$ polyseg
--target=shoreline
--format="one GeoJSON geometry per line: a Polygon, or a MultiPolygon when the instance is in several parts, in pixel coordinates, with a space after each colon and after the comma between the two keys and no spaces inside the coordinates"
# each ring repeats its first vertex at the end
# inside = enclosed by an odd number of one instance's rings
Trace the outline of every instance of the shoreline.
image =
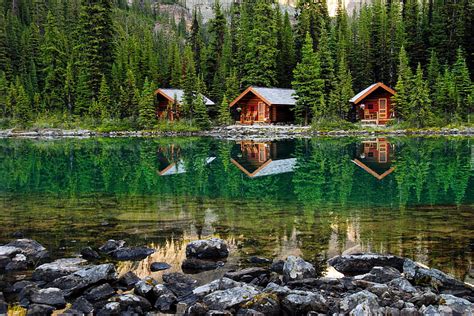
{"type": "Polygon", "coordinates": [[[99,248],[85,247],[79,256],[50,261],[47,249],[32,239],[18,239],[0,247],[2,273],[33,271],[30,277],[0,283],[0,315],[8,313],[12,308],[30,315],[49,315],[54,312],[71,315],[118,315],[124,313],[147,315],[160,313],[180,315],[239,315],[246,316],[275,315],[313,315],[317,314],[344,315],[472,315],[474,308],[474,287],[439,270],[422,265],[408,258],[387,254],[363,253],[336,256],[327,261],[327,265],[337,273],[321,277],[316,271],[318,267],[300,257],[288,256],[284,261],[259,257],[247,257],[250,267],[227,270],[221,273],[231,251],[223,239],[212,238],[189,242],[186,247],[186,257],[180,266],[184,272],[165,272],[172,267],[164,261],[151,263],[149,276],[140,279],[131,271],[118,275],[116,268],[118,261],[140,262],[156,250],[146,247],[129,247],[124,240],[109,240],[99,248]],[[215,270],[217,274],[210,282],[201,282],[184,270],[192,270],[196,273],[215,270]],[[153,279],[150,272],[163,271],[162,280],[153,279]]]}
{"type": "Polygon", "coordinates": [[[117,131],[105,132],[83,129],[66,130],[60,129],[33,129],[29,130],[13,129],[8,129],[0,130],[0,138],[76,138],[109,137],[111,138],[122,137],[211,137],[221,139],[235,140],[246,139],[277,139],[300,138],[323,137],[368,137],[393,136],[474,136],[474,127],[454,128],[412,129],[399,129],[395,130],[383,128],[374,129],[336,130],[327,131],[315,130],[308,126],[284,126],[272,125],[268,126],[258,125],[247,126],[243,125],[230,125],[232,126],[217,127],[207,131],[185,131],[181,132],[171,131],[117,131]]]}

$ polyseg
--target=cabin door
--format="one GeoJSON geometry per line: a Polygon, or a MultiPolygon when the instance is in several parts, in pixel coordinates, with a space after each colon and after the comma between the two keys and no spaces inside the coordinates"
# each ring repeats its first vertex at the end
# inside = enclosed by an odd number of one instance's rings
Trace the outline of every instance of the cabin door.
{"type": "Polygon", "coordinates": [[[265,103],[261,102],[259,102],[258,105],[258,121],[264,121],[265,119],[266,108],[265,107],[265,103]]]}
{"type": "Polygon", "coordinates": [[[387,99],[379,99],[379,118],[382,119],[386,119],[387,117],[387,99]]]}

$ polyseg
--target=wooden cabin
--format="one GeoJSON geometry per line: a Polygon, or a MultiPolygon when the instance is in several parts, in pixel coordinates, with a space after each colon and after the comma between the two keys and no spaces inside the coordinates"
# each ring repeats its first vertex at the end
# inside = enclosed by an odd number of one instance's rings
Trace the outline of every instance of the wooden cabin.
{"type": "Polygon", "coordinates": [[[292,172],[296,164],[296,158],[293,158],[294,146],[280,142],[264,142],[242,141],[239,144],[240,149],[232,153],[231,162],[245,174],[251,178],[273,175],[292,172]]]}
{"type": "Polygon", "coordinates": [[[384,125],[389,121],[395,119],[395,112],[393,108],[391,99],[396,93],[393,89],[380,82],[373,84],[360,92],[348,101],[352,103],[355,114],[355,119],[367,124],[384,125]]]}
{"type": "Polygon", "coordinates": [[[351,161],[355,164],[368,173],[375,177],[376,179],[381,180],[393,172],[396,167],[392,167],[392,162],[394,159],[395,145],[391,144],[384,138],[378,138],[371,140],[363,141],[357,150],[356,157],[351,161]]]}
{"type": "Polygon", "coordinates": [[[294,89],[268,88],[256,87],[250,86],[241,94],[237,98],[231,102],[229,106],[234,109],[233,113],[236,113],[236,120],[242,124],[265,123],[289,123],[294,121],[294,114],[292,109],[295,106],[294,89]]]}
{"type": "MultiPolygon", "coordinates": [[[[174,89],[168,88],[166,89],[159,89],[155,91],[155,97],[156,115],[158,119],[167,119],[171,121],[180,117],[180,108],[183,103],[184,97],[184,90],[180,89],[174,89]]],[[[213,106],[215,103],[205,96],[203,96],[206,106],[213,106]]]]}
{"type": "MultiPolygon", "coordinates": [[[[173,175],[182,174],[187,172],[184,161],[182,157],[181,148],[172,143],[168,145],[158,147],[157,151],[158,165],[157,173],[161,176],[166,176],[173,175]]],[[[207,157],[205,161],[205,166],[213,162],[217,157],[207,157]]]]}

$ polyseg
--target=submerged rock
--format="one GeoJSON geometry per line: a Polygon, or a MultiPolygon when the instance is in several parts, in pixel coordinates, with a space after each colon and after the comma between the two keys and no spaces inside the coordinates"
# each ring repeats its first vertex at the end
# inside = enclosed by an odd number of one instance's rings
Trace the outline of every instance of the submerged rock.
{"type": "Polygon", "coordinates": [[[125,245],[125,241],[121,240],[116,241],[111,239],[112,240],[108,240],[105,244],[100,247],[99,246],[99,251],[106,253],[109,253],[121,248],[125,245]]]}
{"type": "Polygon", "coordinates": [[[386,255],[374,254],[368,253],[370,254],[363,254],[343,255],[334,257],[328,260],[328,264],[333,267],[338,271],[345,274],[350,275],[356,275],[370,272],[374,266],[393,267],[399,271],[403,271],[403,267],[405,259],[400,257],[391,255],[386,255]]]}
{"type": "Polygon", "coordinates": [[[302,258],[294,256],[289,256],[286,261],[283,267],[283,276],[285,281],[300,280],[302,279],[314,277],[316,274],[314,266],[310,263],[303,260],[302,258]]]}
{"type": "Polygon", "coordinates": [[[153,262],[150,266],[150,270],[153,272],[159,271],[166,270],[172,267],[168,263],[162,262],[153,262]]]}
{"type": "Polygon", "coordinates": [[[264,276],[268,276],[270,272],[269,270],[264,268],[258,267],[250,267],[252,268],[247,268],[231,272],[226,272],[225,277],[238,281],[249,282],[253,280],[254,278],[264,276]]]}
{"type": "Polygon", "coordinates": [[[84,269],[84,265],[88,262],[86,260],[79,258],[65,258],[63,259],[59,259],[52,262],[41,265],[37,268],[35,270],[32,276],[33,280],[50,282],[56,279],[70,274],[79,270],[84,269]]]}
{"type": "Polygon", "coordinates": [[[120,248],[114,251],[110,252],[110,254],[114,259],[122,261],[137,261],[142,260],[149,256],[155,252],[155,250],[150,248],[145,247],[141,247],[131,248],[125,247],[127,248],[120,248]]]}
{"type": "Polygon", "coordinates": [[[96,260],[100,259],[100,255],[93,249],[91,247],[87,247],[81,250],[81,255],[84,259],[89,260],[96,260]]]}
{"type": "Polygon", "coordinates": [[[190,242],[186,247],[186,256],[189,258],[193,257],[201,259],[214,259],[225,258],[229,255],[229,251],[227,245],[224,240],[217,238],[211,238],[207,240],[198,240],[190,242]]]}

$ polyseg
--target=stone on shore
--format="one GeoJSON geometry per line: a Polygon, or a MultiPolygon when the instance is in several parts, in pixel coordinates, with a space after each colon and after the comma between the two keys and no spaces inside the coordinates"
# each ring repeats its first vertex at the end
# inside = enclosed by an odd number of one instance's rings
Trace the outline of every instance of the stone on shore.
{"type": "Polygon", "coordinates": [[[217,238],[211,238],[206,240],[198,240],[190,242],[186,247],[186,255],[189,259],[192,257],[202,259],[216,259],[225,258],[229,255],[229,251],[227,245],[224,240],[217,238]]]}
{"type": "Polygon", "coordinates": [[[302,315],[307,313],[313,311],[324,313],[328,310],[327,301],[321,294],[307,291],[293,291],[284,298],[282,304],[284,308],[294,315],[302,315]]]}
{"type": "Polygon", "coordinates": [[[359,275],[364,273],[368,273],[372,268],[376,266],[387,267],[393,267],[399,271],[403,271],[403,267],[405,259],[397,256],[376,254],[370,253],[366,254],[362,253],[363,254],[358,254],[337,256],[332,258],[328,260],[328,264],[333,267],[338,271],[346,275],[359,275]]]}
{"type": "Polygon", "coordinates": [[[378,310],[379,306],[376,295],[366,290],[365,290],[349,295],[342,299],[340,303],[340,308],[341,312],[346,313],[350,312],[360,304],[365,303],[370,310],[374,312],[378,310]]]}
{"type": "Polygon", "coordinates": [[[56,279],[70,274],[85,268],[84,266],[87,262],[86,260],[79,258],[66,258],[62,259],[59,259],[52,262],[43,264],[36,268],[32,276],[32,280],[50,282],[56,279]]]}
{"type": "Polygon", "coordinates": [[[121,261],[138,261],[142,260],[146,258],[155,252],[155,250],[150,248],[144,247],[137,247],[131,248],[127,247],[123,247],[110,252],[110,255],[115,259],[121,261]]]}
{"type": "Polygon", "coordinates": [[[38,316],[51,315],[52,313],[55,309],[53,306],[42,304],[31,304],[28,308],[27,312],[27,316],[38,316]]]}
{"type": "Polygon", "coordinates": [[[204,271],[217,269],[219,267],[224,265],[224,263],[219,261],[206,260],[194,258],[188,258],[183,261],[182,266],[181,266],[183,270],[198,271],[204,271]]]}
{"type": "Polygon", "coordinates": [[[53,306],[59,308],[63,308],[67,305],[62,291],[58,288],[47,288],[45,289],[41,289],[33,291],[30,296],[30,301],[35,304],[41,304],[53,306]]]}
{"type": "Polygon", "coordinates": [[[283,267],[283,277],[286,282],[294,280],[299,280],[307,278],[313,278],[316,274],[314,266],[310,263],[306,261],[299,257],[293,256],[288,256],[283,267]]]}
{"type": "Polygon", "coordinates": [[[100,247],[99,246],[99,251],[106,253],[109,253],[114,251],[125,246],[125,241],[121,240],[116,241],[111,239],[112,240],[108,240],[105,244],[100,247]]]}
{"type": "Polygon", "coordinates": [[[87,247],[81,250],[81,255],[84,259],[89,260],[96,260],[100,259],[100,255],[93,249],[91,247],[87,247]]]}
{"type": "Polygon", "coordinates": [[[254,287],[246,284],[241,286],[232,288],[225,290],[220,290],[213,292],[209,294],[204,297],[203,301],[210,309],[217,310],[225,310],[229,308],[248,301],[258,294],[261,293],[254,287]]]}

